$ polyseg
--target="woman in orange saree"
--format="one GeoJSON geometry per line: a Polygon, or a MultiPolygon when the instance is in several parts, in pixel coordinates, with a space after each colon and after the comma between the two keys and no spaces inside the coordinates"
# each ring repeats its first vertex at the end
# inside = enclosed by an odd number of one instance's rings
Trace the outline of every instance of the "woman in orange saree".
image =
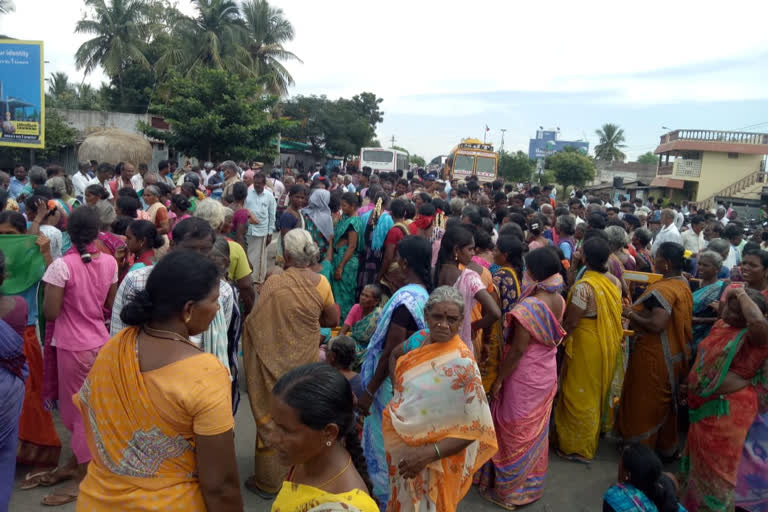
{"type": "Polygon", "coordinates": [[[473,474],[496,452],[497,442],[490,411],[477,364],[471,351],[457,334],[463,319],[464,300],[454,287],[442,286],[431,293],[426,305],[426,319],[429,329],[418,332],[392,352],[390,359],[394,396],[383,412],[382,429],[390,481],[390,494],[386,510],[393,512],[427,510],[442,512],[454,511],[471,486],[473,474]]]}
{"type": "Polygon", "coordinates": [[[235,456],[229,372],[214,355],[204,352],[189,338],[205,331],[218,311],[219,270],[208,258],[191,251],[174,251],[160,261],[149,276],[145,290],[140,292],[123,308],[121,316],[126,324],[136,326],[124,329],[102,347],[80,391],[72,397],[84,420],[88,446],[92,455],[85,478],[80,485],[76,510],[100,512],[123,510],[149,511],[182,510],[229,512],[241,511],[243,506],[235,456]]]}
{"type": "Polygon", "coordinates": [[[683,503],[689,510],[712,511],[733,510],[741,456],[748,432],[758,412],[758,396],[765,391],[755,384],[768,354],[768,322],[765,317],[766,299],[754,289],[734,288],[727,292],[720,320],[714,325],[711,332],[700,344],[696,361],[688,377],[688,399],[691,423],[682,468],[682,489],[683,503]]]}
{"type": "Polygon", "coordinates": [[[655,267],[665,278],[650,285],[632,307],[624,306],[623,316],[630,319],[630,327],[639,333],[631,345],[628,365],[625,377],[616,426],[625,443],[640,442],[659,452],[663,459],[673,458],[679,454],[677,420],[681,381],[688,372],[691,352],[693,298],[688,284],[681,274],[684,261],[684,251],[682,246],[674,242],[665,242],[660,245],[656,253],[655,267]]]}

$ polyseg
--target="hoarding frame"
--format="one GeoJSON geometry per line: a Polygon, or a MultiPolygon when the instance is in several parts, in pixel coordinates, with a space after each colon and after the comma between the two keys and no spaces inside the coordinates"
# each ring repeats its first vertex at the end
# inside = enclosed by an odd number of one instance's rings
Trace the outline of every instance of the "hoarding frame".
{"type": "MultiPolygon", "coordinates": [[[[40,127],[39,144],[31,143],[2,141],[0,137],[0,147],[11,147],[37,149],[45,149],[45,85],[44,62],[44,41],[39,41],[23,40],[0,38],[0,47],[7,44],[20,45],[33,45],[39,47],[40,81],[40,127]]],[[[0,116],[4,116],[4,113],[0,113],[0,116]]],[[[1,123],[4,119],[0,119],[1,123]]]]}

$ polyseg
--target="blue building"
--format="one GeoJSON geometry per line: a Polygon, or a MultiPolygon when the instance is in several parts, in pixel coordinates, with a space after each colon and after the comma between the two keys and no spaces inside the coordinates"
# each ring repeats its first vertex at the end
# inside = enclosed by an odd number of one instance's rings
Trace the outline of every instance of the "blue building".
{"type": "Polygon", "coordinates": [[[547,130],[539,129],[536,133],[536,138],[529,141],[529,158],[534,159],[539,159],[563,150],[565,147],[570,146],[575,148],[586,154],[589,149],[589,143],[585,141],[569,141],[559,140],[559,130],[547,130]]]}

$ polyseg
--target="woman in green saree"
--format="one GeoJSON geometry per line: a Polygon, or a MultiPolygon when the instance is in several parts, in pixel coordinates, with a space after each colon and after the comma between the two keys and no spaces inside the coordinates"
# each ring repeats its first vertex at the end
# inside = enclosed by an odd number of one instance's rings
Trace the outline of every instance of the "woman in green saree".
{"type": "Polygon", "coordinates": [[[354,305],[350,310],[341,328],[339,335],[350,335],[356,342],[356,356],[351,368],[354,371],[359,371],[366,354],[369,342],[376,329],[377,323],[383,307],[383,291],[381,287],[375,284],[369,284],[363,288],[360,296],[359,303],[354,305]]]}
{"type": "Polygon", "coordinates": [[[723,260],[719,254],[713,251],[704,251],[699,255],[697,269],[697,277],[702,280],[700,288],[693,293],[692,357],[695,358],[696,351],[699,343],[708,335],[718,316],[718,309],[715,305],[719,300],[729,281],[717,278],[723,260]]]}
{"type": "Polygon", "coordinates": [[[363,231],[365,227],[363,219],[356,214],[361,202],[355,193],[348,192],[342,195],[341,202],[342,216],[336,225],[334,232],[332,265],[334,272],[331,284],[334,297],[341,310],[341,317],[345,319],[355,302],[355,294],[359,264],[359,255],[364,249],[363,231]]]}

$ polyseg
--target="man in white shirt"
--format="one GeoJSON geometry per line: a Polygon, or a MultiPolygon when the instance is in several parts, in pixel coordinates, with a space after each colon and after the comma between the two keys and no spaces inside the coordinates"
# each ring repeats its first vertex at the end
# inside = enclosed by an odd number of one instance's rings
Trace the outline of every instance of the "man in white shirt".
{"type": "Polygon", "coordinates": [[[704,217],[697,215],[691,221],[691,225],[690,229],[681,234],[681,237],[684,249],[691,251],[694,257],[699,254],[699,252],[705,248],[706,244],[704,237],[704,228],[706,224],[704,217]]]}
{"type": "Polygon", "coordinates": [[[253,189],[248,191],[245,202],[245,206],[257,222],[248,222],[246,238],[247,242],[247,254],[253,270],[253,281],[258,287],[265,281],[267,269],[267,248],[271,241],[272,235],[275,229],[276,201],[272,192],[266,189],[266,178],[262,173],[258,173],[254,176],[253,189]]]}
{"type": "Polygon", "coordinates": [[[662,224],[662,228],[657,234],[652,245],[651,253],[654,257],[659,246],[660,245],[665,242],[674,242],[682,245],[681,235],[675,224],[675,212],[670,209],[664,209],[661,213],[660,219],[662,224]]]}
{"type": "Polygon", "coordinates": [[[114,165],[104,162],[98,165],[96,172],[96,176],[89,181],[87,185],[97,184],[103,186],[107,192],[108,199],[112,200],[114,196],[113,196],[109,182],[114,175],[114,165]]]}
{"type": "Polygon", "coordinates": [[[678,231],[682,229],[685,219],[684,215],[678,210],[676,204],[670,204],[669,207],[674,213],[675,217],[674,221],[678,231]]]}
{"type": "Polygon", "coordinates": [[[724,226],[728,225],[729,220],[726,214],[727,210],[724,206],[718,206],[717,210],[716,211],[716,217],[719,222],[724,226]]]}
{"type": "Polygon", "coordinates": [[[82,203],[84,203],[84,197],[85,191],[91,179],[89,175],[89,170],[91,169],[91,165],[89,161],[83,161],[78,164],[78,170],[72,177],[72,181],[75,191],[75,197],[82,203]]]}
{"type": "Polygon", "coordinates": [[[144,188],[143,176],[148,172],[148,167],[146,163],[139,163],[138,166],[138,172],[131,177],[131,183],[134,190],[138,191],[144,188]]]}

